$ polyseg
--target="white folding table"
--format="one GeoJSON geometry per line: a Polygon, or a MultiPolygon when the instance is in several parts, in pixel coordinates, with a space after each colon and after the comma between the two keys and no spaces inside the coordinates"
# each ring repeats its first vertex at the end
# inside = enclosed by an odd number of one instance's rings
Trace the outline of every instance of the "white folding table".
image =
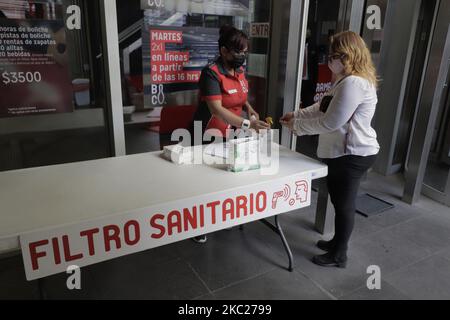
{"type": "Polygon", "coordinates": [[[327,165],[280,146],[279,169],[277,175],[262,175],[259,170],[241,173],[231,173],[216,165],[194,165],[178,166],[164,159],[161,152],[157,152],[6,172],[0,173],[0,255],[22,249],[28,279],[33,280],[61,272],[70,264],[84,266],[182,240],[192,237],[259,220],[263,221],[281,236],[289,257],[289,270],[293,268],[292,255],[278,220],[279,215],[311,204],[296,194],[306,190],[310,201],[311,185],[301,189],[299,180],[304,177],[310,182],[327,176],[327,165]],[[114,241],[110,225],[114,225],[134,231],[129,234],[121,235],[121,245],[114,241]],[[211,202],[217,200],[216,221],[211,220],[211,202]],[[182,227],[174,222],[182,214],[184,221],[182,227]],[[275,216],[275,226],[268,223],[266,219],[275,216]],[[96,249],[95,255],[88,251],[87,243],[96,249]],[[23,252],[25,242],[29,247],[31,252],[23,252]],[[202,209],[208,212],[198,221],[202,209]],[[105,248],[99,245],[107,242],[106,236],[110,242],[105,248]],[[90,239],[86,234],[91,230],[90,239]],[[36,268],[42,266],[42,270],[31,269],[36,268]],[[78,236],[84,233],[84,239],[78,236]]]}

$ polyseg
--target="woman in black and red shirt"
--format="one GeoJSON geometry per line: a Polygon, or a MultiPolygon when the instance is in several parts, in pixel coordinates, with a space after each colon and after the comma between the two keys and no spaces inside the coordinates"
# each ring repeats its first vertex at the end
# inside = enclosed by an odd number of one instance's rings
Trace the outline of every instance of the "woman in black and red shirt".
{"type": "Polygon", "coordinates": [[[204,133],[211,128],[217,130],[211,135],[227,138],[227,129],[238,128],[260,130],[269,128],[268,124],[259,120],[259,115],[248,102],[248,83],[243,69],[248,53],[248,38],[245,33],[233,27],[227,26],[221,28],[219,43],[220,57],[213,63],[204,68],[201,75],[199,83],[200,95],[200,105],[194,117],[194,121],[202,121],[202,133],[204,133]],[[251,120],[246,119],[241,116],[244,108],[246,109],[248,115],[251,120]]]}
{"type": "MultiPolygon", "coordinates": [[[[265,122],[259,120],[259,115],[253,108],[248,101],[248,85],[243,66],[245,63],[248,53],[248,38],[245,33],[233,27],[227,26],[223,26],[220,31],[219,47],[220,53],[220,57],[213,63],[203,69],[199,82],[200,105],[194,117],[194,121],[200,121],[202,124],[202,145],[205,132],[210,136],[218,136],[224,138],[228,138],[228,134],[227,130],[235,128],[252,129],[257,131],[265,129],[269,129],[269,125],[265,122]],[[243,109],[246,109],[248,116],[251,120],[246,119],[242,117],[243,109]]],[[[206,242],[206,236],[195,237],[194,240],[200,243],[206,242]]]]}

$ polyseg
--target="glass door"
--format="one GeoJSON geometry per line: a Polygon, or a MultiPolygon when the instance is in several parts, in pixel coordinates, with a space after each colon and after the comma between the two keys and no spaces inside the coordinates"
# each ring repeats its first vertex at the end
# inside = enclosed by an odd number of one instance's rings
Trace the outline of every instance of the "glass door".
{"type": "Polygon", "coordinates": [[[429,52],[423,79],[423,85],[421,89],[411,140],[409,153],[406,165],[405,176],[405,188],[403,199],[409,203],[417,202],[422,194],[444,204],[450,205],[450,182],[449,147],[449,108],[450,54],[450,0],[441,0],[437,6],[434,30],[431,40],[429,52]]]}
{"type": "Polygon", "coordinates": [[[398,133],[392,165],[393,167],[393,172],[404,169],[408,153],[408,149],[413,128],[415,116],[417,111],[417,104],[421,87],[422,78],[429,48],[430,37],[432,36],[437,2],[433,0],[422,2],[418,20],[408,79],[402,111],[401,118],[399,125],[398,133]]]}
{"type": "MultiPolygon", "coordinates": [[[[328,67],[327,59],[329,50],[329,43],[330,37],[339,32],[344,31],[343,28],[348,25],[347,17],[352,16],[350,1],[346,0],[335,1],[321,0],[312,0],[309,7],[307,27],[306,42],[302,84],[301,94],[302,108],[308,107],[319,101],[323,96],[332,86],[332,74],[328,67]]],[[[316,158],[316,153],[318,142],[318,136],[306,136],[302,137],[297,137],[297,151],[309,156],[316,158]]]]}
{"type": "Polygon", "coordinates": [[[171,135],[174,130],[189,127],[198,104],[198,80],[202,69],[217,58],[219,53],[218,42],[220,28],[224,25],[231,25],[246,32],[250,38],[249,56],[246,67],[249,84],[249,101],[261,116],[265,115],[266,104],[269,42],[271,0],[229,0],[215,1],[193,0],[163,0],[159,1],[133,0],[131,1],[117,1],[117,6],[119,33],[119,44],[121,55],[123,104],[126,145],[127,154],[133,154],[160,150],[164,145],[169,144],[171,135]],[[177,61],[176,57],[180,57],[186,61],[177,61]],[[169,37],[166,41],[160,37],[169,37]]]}
{"type": "MultiPolygon", "coordinates": [[[[312,0],[309,7],[304,69],[301,96],[303,109],[319,101],[332,85],[332,75],[327,62],[329,42],[330,37],[336,33],[349,30],[360,34],[365,41],[371,53],[375,65],[379,70],[382,63],[381,59],[382,45],[385,38],[385,23],[389,2],[388,0],[342,0],[338,1],[312,0]]],[[[297,137],[297,151],[312,157],[316,157],[316,153],[318,141],[318,136],[297,137]]]]}

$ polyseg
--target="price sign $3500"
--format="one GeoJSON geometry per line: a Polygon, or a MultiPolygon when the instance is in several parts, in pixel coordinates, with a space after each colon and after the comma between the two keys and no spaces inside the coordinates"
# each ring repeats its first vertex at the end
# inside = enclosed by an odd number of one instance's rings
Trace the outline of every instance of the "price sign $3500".
{"type": "Polygon", "coordinates": [[[3,71],[1,74],[0,80],[4,85],[17,84],[34,83],[34,82],[38,83],[42,81],[42,77],[41,73],[37,71],[35,72],[15,72],[3,71]]]}

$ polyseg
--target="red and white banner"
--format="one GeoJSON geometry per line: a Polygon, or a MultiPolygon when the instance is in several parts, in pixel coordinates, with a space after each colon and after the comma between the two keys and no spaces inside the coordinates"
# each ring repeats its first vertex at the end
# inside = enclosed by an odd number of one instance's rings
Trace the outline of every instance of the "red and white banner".
{"type": "Polygon", "coordinates": [[[310,206],[311,200],[311,176],[299,175],[240,188],[154,206],[82,223],[28,233],[20,236],[21,245],[27,279],[30,281],[66,271],[69,266],[74,265],[82,267],[176,242],[197,236],[262,219],[310,206]]]}

